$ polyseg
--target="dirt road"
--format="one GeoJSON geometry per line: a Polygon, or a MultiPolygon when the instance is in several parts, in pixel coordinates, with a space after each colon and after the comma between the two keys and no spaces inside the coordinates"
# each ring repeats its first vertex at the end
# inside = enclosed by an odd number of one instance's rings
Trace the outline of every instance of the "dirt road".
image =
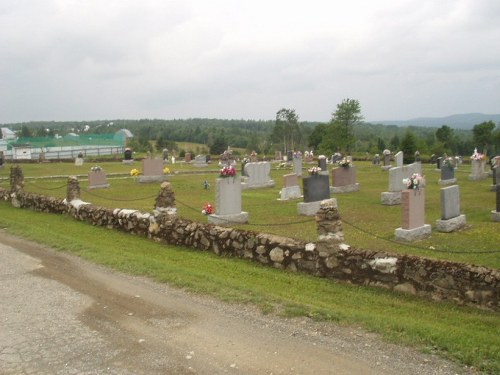
{"type": "Polygon", "coordinates": [[[304,318],[287,320],[271,316],[263,316],[252,307],[225,304],[210,298],[192,295],[146,279],[119,274],[76,258],[0,232],[0,374],[313,374],[317,375],[326,374],[474,374],[471,370],[457,367],[441,359],[385,343],[374,335],[355,328],[338,327],[331,324],[318,324],[304,318]]]}

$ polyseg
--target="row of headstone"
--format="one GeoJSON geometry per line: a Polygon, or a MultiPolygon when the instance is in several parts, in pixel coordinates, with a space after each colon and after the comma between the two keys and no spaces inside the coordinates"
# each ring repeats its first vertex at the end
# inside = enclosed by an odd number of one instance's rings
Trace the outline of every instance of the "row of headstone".
{"type": "MultiPolygon", "coordinates": [[[[419,189],[415,190],[406,190],[402,192],[402,227],[395,229],[395,239],[410,242],[424,239],[430,237],[431,233],[431,226],[425,223],[425,189],[419,189]]],[[[442,188],[440,197],[441,205],[441,218],[436,221],[436,230],[440,232],[448,233],[463,229],[466,225],[466,219],[465,215],[461,214],[460,208],[459,185],[455,185],[442,188]]]]}

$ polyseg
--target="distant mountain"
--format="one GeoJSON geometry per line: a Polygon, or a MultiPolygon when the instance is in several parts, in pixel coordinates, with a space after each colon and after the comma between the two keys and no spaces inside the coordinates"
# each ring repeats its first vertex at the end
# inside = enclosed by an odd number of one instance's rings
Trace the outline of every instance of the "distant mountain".
{"type": "Polygon", "coordinates": [[[497,124],[500,122],[500,114],[492,114],[471,113],[467,114],[458,114],[445,117],[436,118],[428,117],[417,118],[408,120],[386,121],[369,121],[370,123],[375,124],[393,125],[402,126],[415,126],[436,127],[440,127],[446,125],[452,128],[463,129],[472,129],[476,125],[490,120],[497,124]]]}

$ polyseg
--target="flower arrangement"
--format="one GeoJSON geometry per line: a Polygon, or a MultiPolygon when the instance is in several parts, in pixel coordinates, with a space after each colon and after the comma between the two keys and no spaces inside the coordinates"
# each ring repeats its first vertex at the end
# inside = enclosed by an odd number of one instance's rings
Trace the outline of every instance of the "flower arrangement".
{"type": "Polygon", "coordinates": [[[315,166],[308,169],[309,176],[310,175],[316,175],[318,174],[323,170],[319,167],[315,166]]]}
{"type": "Polygon", "coordinates": [[[351,161],[345,157],[343,159],[339,160],[336,162],[338,166],[345,168],[350,168],[352,165],[351,161]]]}
{"type": "Polygon", "coordinates": [[[475,152],[472,154],[471,159],[472,160],[480,161],[484,159],[484,154],[478,153],[476,149],[475,152]]]}
{"type": "Polygon", "coordinates": [[[93,166],[91,169],[92,172],[99,172],[103,169],[99,166],[93,166]]]}
{"type": "Polygon", "coordinates": [[[131,176],[137,176],[141,173],[140,172],[139,170],[134,168],[134,169],[131,170],[130,173],[131,176]]]}
{"type": "Polygon", "coordinates": [[[206,203],[203,207],[202,211],[201,211],[203,215],[211,215],[213,212],[213,207],[210,203],[206,203]]]}
{"type": "Polygon", "coordinates": [[[452,157],[448,157],[444,159],[443,166],[444,166],[450,169],[454,169],[454,159],[452,157]]]}
{"type": "Polygon", "coordinates": [[[163,173],[166,174],[170,174],[171,173],[169,168],[167,167],[166,166],[163,170],[163,173]]]}
{"type": "Polygon", "coordinates": [[[417,190],[423,182],[423,177],[418,173],[413,173],[411,177],[409,178],[403,179],[403,183],[407,186],[407,189],[412,189],[417,190]]]}
{"type": "Polygon", "coordinates": [[[234,166],[224,166],[220,171],[220,177],[224,178],[237,176],[236,175],[236,168],[235,170],[234,166]]]}

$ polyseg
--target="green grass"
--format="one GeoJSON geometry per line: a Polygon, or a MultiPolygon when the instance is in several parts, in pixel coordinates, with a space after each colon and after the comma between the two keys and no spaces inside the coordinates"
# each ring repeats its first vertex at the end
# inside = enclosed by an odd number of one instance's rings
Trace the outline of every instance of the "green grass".
{"type": "MultiPolygon", "coordinates": [[[[431,238],[412,244],[402,244],[394,241],[394,230],[401,226],[401,206],[381,206],[380,194],[388,189],[388,173],[366,162],[356,162],[357,180],[360,184],[360,192],[334,195],[337,200],[347,243],[352,246],[363,249],[416,255],[480,265],[500,269],[500,250],[498,242],[499,222],[491,222],[490,215],[495,206],[495,194],[490,191],[491,179],[479,181],[469,181],[470,165],[462,165],[456,173],[461,197],[461,212],[466,215],[468,226],[465,230],[452,233],[440,233],[433,230],[431,238]]],[[[132,168],[142,169],[141,162],[135,162],[133,166],[125,165],[120,162],[100,163],[109,174],[108,181],[111,185],[110,189],[89,190],[86,175],[93,164],[89,162],[80,168],[71,163],[21,164],[26,180],[24,190],[64,198],[66,193],[66,177],[34,179],[38,177],[80,175],[81,196],[83,200],[108,208],[130,208],[148,212],[153,209],[154,199],[159,190],[159,184],[140,184],[128,174],[132,168]]],[[[243,210],[249,213],[249,224],[240,227],[249,230],[260,231],[312,241],[317,238],[315,219],[297,215],[297,201],[282,202],[278,200],[284,174],[291,173],[291,170],[278,170],[274,168],[271,174],[276,183],[275,188],[243,191],[243,210]]],[[[206,218],[201,213],[201,208],[206,202],[215,203],[215,180],[217,176],[218,166],[214,165],[197,170],[191,165],[183,163],[168,165],[172,173],[170,179],[175,193],[180,216],[197,221],[206,222],[206,218]],[[205,179],[212,185],[208,191],[202,187],[205,179]]],[[[424,164],[423,169],[427,182],[426,193],[426,223],[433,225],[440,217],[440,190],[442,186],[438,184],[439,174],[434,165],[424,164]]],[[[8,188],[8,176],[9,170],[8,165],[0,171],[0,187],[8,188]]]]}
{"type": "Polygon", "coordinates": [[[0,202],[0,226],[12,233],[45,244],[117,270],[136,275],[144,275],[156,280],[197,293],[208,294],[225,301],[256,304],[265,313],[275,312],[284,316],[306,316],[319,320],[345,325],[355,325],[379,334],[389,341],[414,347],[425,352],[432,352],[491,374],[500,373],[500,314],[444,303],[436,303],[415,297],[393,293],[380,289],[355,286],[295,273],[285,272],[257,265],[243,260],[216,256],[209,252],[202,252],[153,242],[149,240],[67,219],[67,217],[16,209],[6,203],[0,202]],[[92,237],[99,240],[89,241],[92,237]]]}

